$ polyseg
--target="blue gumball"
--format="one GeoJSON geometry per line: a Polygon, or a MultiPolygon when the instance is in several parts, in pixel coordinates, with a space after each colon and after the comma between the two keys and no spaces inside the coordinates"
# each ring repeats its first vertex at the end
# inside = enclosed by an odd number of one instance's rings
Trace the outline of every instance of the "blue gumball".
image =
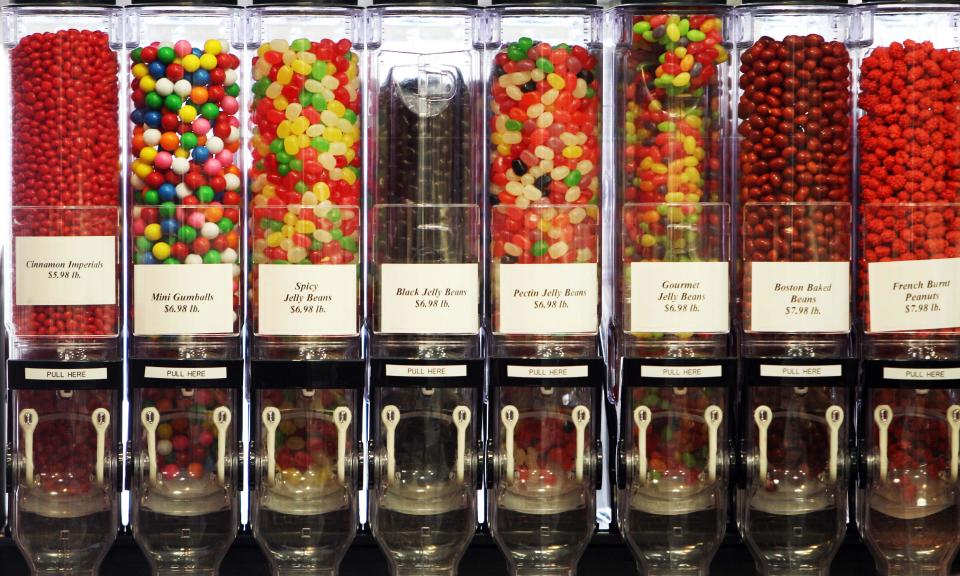
{"type": "Polygon", "coordinates": [[[179,228],[179,224],[177,220],[173,218],[163,219],[161,222],[161,227],[162,233],[166,236],[175,236],[177,233],[179,228]]]}
{"type": "Polygon", "coordinates": [[[192,154],[194,161],[200,164],[205,164],[210,157],[210,152],[206,146],[198,146],[193,149],[192,154]]]}
{"type": "Polygon", "coordinates": [[[136,109],[130,114],[130,119],[133,124],[142,124],[144,121],[144,113],[141,109],[136,109]]]}
{"type": "Polygon", "coordinates": [[[146,252],[142,254],[142,264],[158,264],[156,259],[151,252],[146,252]]]}
{"type": "Polygon", "coordinates": [[[166,70],[166,65],[158,60],[150,63],[148,67],[148,71],[151,77],[155,79],[159,79],[165,76],[166,70]]]}
{"type": "Polygon", "coordinates": [[[158,194],[160,202],[174,202],[176,199],[176,189],[174,185],[169,183],[163,183],[158,189],[158,194]]]}
{"type": "Polygon", "coordinates": [[[160,112],[156,110],[150,110],[143,113],[143,122],[148,126],[152,128],[159,128],[161,125],[162,116],[160,112]]]}
{"type": "Polygon", "coordinates": [[[210,73],[206,70],[201,68],[197,70],[193,73],[193,84],[196,86],[205,86],[209,84],[210,80],[210,73]]]}

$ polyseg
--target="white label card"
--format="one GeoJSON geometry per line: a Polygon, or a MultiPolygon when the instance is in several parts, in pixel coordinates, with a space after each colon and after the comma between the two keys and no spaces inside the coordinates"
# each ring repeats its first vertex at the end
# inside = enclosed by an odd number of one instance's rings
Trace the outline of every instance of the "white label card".
{"type": "Polygon", "coordinates": [[[842,376],[842,365],[780,365],[760,364],[760,376],[766,377],[807,378],[830,377],[838,377],[842,376]]]}
{"type": "Polygon", "coordinates": [[[144,366],[144,377],[154,379],[187,380],[202,380],[223,379],[227,378],[227,367],[212,367],[200,368],[144,366]]]}
{"type": "Polygon", "coordinates": [[[571,263],[567,264],[497,264],[499,276],[499,319],[498,332],[506,334],[536,334],[591,333],[598,330],[598,286],[597,263],[571,263]]]}
{"type": "Polygon", "coordinates": [[[258,335],[300,335],[319,336],[354,335],[358,333],[357,316],[358,282],[357,278],[358,268],[356,264],[287,265],[259,264],[258,269],[258,335]]]}
{"type": "Polygon", "coordinates": [[[479,326],[479,264],[382,264],[380,268],[381,279],[380,300],[380,333],[428,334],[466,334],[478,332],[479,326]]]}
{"type": "Polygon", "coordinates": [[[783,333],[844,333],[850,331],[850,262],[751,262],[750,268],[752,287],[751,296],[751,325],[748,331],[783,333]]]}
{"type": "Polygon", "coordinates": [[[641,365],[641,377],[646,378],[718,378],[723,376],[722,365],[682,366],[651,365],[641,365]]]}
{"type": "Polygon", "coordinates": [[[869,332],[885,332],[944,329],[960,327],[960,258],[868,263],[870,309],[869,332]]]}
{"type": "Polygon", "coordinates": [[[117,267],[116,238],[112,236],[73,236],[69,237],[15,237],[15,304],[20,306],[49,305],[115,305],[117,301],[117,267]]]}
{"type": "Polygon", "coordinates": [[[235,315],[233,304],[233,264],[157,265],[134,265],[134,335],[228,334],[233,332],[235,315]]]}
{"type": "Polygon", "coordinates": [[[583,378],[589,376],[589,365],[551,366],[533,366],[507,365],[507,376],[511,378],[583,378]]]}
{"type": "Polygon", "coordinates": [[[407,365],[385,364],[385,375],[389,377],[413,377],[422,378],[465,377],[467,374],[467,365],[463,364],[455,365],[407,365]]]}
{"type": "Polygon", "coordinates": [[[729,333],[729,264],[725,262],[633,262],[630,266],[630,332],[707,333],[729,333]]]}
{"type": "Polygon", "coordinates": [[[108,376],[108,369],[104,367],[99,368],[88,368],[84,369],[78,368],[25,368],[24,373],[25,380],[52,381],[81,381],[106,380],[108,376]]]}

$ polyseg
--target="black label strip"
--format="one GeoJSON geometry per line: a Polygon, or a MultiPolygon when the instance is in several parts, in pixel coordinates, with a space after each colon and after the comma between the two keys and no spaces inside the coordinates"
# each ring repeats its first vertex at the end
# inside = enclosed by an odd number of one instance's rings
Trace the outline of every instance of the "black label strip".
{"type": "Polygon", "coordinates": [[[282,361],[269,361],[253,360],[251,364],[250,389],[362,389],[364,384],[365,370],[365,362],[361,360],[282,361]]]}
{"type": "Polygon", "coordinates": [[[869,388],[905,388],[909,389],[952,388],[960,388],[960,360],[863,360],[864,385],[869,388]]]}

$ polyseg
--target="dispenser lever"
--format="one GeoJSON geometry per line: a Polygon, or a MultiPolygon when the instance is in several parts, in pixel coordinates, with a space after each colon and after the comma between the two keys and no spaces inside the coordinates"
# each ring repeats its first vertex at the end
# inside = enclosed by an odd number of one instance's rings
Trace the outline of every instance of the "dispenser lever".
{"type": "Polygon", "coordinates": [[[387,472],[387,485],[391,483],[395,475],[396,462],[395,459],[395,432],[400,420],[400,411],[398,407],[394,405],[389,405],[384,407],[381,413],[381,419],[386,431],[387,472]]]}
{"type": "Polygon", "coordinates": [[[888,467],[888,459],[887,455],[888,449],[888,430],[893,418],[893,412],[891,406],[885,404],[881,404],[876,407],[874,411],[874,420],[879,432],[879,473],[881,482],[886,482],[888,467]]]}
{"type": "Polygon", "coordinates": [[[950,406],[947,410],[947,419],[951,433],[950,449],[951,447],[950,460],[951,465],[950,474],[951,481],[957,481],[958,477],[958,450],[960,450],[960,405],[954,405],[950,406]]]}
{"type": "Polygon", "coordinates": [[[265,407],[262,412],[261,419],[266,431],[266,438],[265,442],[267,457],[267,479],[269,484],[273,486],[277,486],[276,477],[276,432],[282,420],[282,413],[277,407],[265,407]]]}
{"type": "Polygon", "coordinates": [[[344,484],[346,481],[346,460],[347,432],[352,421],[352,412],[347,406],[340,406],[335,409],[333,413],[333,420],[338,432],[337,449],[337,472],[339,480],[344,484]]]}
{"type": "Polygon", "coordinates": [[[34,468],[33,445],[34,433],[39,421],[39,417],[37,411],[31,408],[21,409],[18,420],[20,427],[23,432],[24,442],[24,454],[25,476],[28,485],[32,485],[34,481],[34,468]]]}
{"type": "Polygon", "coordinates": [[[825,418],[829,431],[829,479],[832,483],[836,481],[838,472],[839,448],[839,433],[844,421],[844,412],[843,408],[837,405],[831,405],[825,412],[825,418]]]}
{"type": "Polygon", "coordinates": [[[647,449],[647,429],[651,422],[652,418],[652,413],[649,407],[641,405],[635,408],[633,414],[633,419],[638,431],[638,479],[640,485],[645,485],[647,480],[647,470],[648,466],[647,449]]]}
{"type": "Polygon", "coordinates": [[[106,434],[110,424],[110,412],[106,409],[101,407],[96,409],[92,412],[91,419],[92,423],[97,435],[96,454],[96,466],[95,466],[97,482],[101,486],[104,481],[105,451],[106,449],[106,434]]]}
{"type": "Polygon", "coordinates": [[[232,419],[232,414],[230,409],[225,406],[219,406],[213,411],[212,416],[213,421],[218,433],[218,449],[217,468],[218,480],[221,485],[225,485],[227,433],[229,427],[232,419]]]}
{"type": "Polygon", "coordinates": [[[574,408],[571,416],[577,432],[576,445],[576,451],[575,472],[577,482],[582,481],[583,477],[585,457],[585,430],[590,421],[590,411],[588,407],[583,405],[579,405],[574,408]]]}
{"type": "Polygon", "coordinates": [[[718,455],[718,432],[723,420],[723,411],[718,405],[709,405],[704,412],[704,418],[708,431],[708,460],[707,467],[708,479],[712,482],[716,480],[717,467],[719,458],[718,455]]]}
{"type": "Polygon", "coordinates": [[[459,405],[453,409],[452,415],[454,424],[457,429],[457,451],[456,466],[457,481],[462,483],[464,479],[465,475],[466,445],[466,433],[469,427],[471,421],[472,413],[469,407],[463,405],[459,405]]]}
{"type": "Polygon", "coordinates": [[[769,406],[761,405],[754,410],[754,419],[758,429],[758,450],[759,454],[758,461],[760,482],[766,482],[768,464],[767,457],[767,432],[769,427],[772,422],[773,414],[769,406]]]}
{"type": "Polygon", "coordinates": [[[160,422],[160,415],[158,410],[154,407],[148,407],[141,410],[141,422],[146,433],[148,468],[148,476],[150,484],[157,485],[157,452],[156,431],[160,422]]]}
{"type": "Polygon", "coordinates": [[[514,432],[519,420],[519,411],[514,405],[506,405],[501,410],[501,421],[505,429],[506,473],[506,481],[508,484],[513,482],[515,473],[514,444],[514,432]]]}

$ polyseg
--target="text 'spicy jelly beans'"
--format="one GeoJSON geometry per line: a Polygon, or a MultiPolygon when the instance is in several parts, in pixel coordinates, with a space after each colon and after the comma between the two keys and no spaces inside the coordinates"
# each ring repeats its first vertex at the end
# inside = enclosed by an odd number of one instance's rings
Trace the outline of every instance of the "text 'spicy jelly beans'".
{"type": "Polygon", "coordinates": [[[169,43],[154,43],[131,51],[132,97],[131,187],[133,191],[134,264],[234,264],[234,308],[238,309],[240,274],[239,261],[242,190],[238,157],[240,145],[239,58],[229,52],[229,43],[211,38],[200,47],[194,47],[186,40],[169,43]]]}
{"type": "MultiPolygon", "coordinates": [[[[118,54],[110,47],[110,38],[106,32],[72,29],[26,35],[10,51],[11,128],[12,228],[14,237],[39,236],[117,236],[120,186],[120,162],[118,54]]],[[[64,306],[15,306],[13,321],[16,333],[23,336],[111,335],[118,333],[116,305],[64,306]]]]}
{"type": "Polygon", "coordinates": [[[213,411],[220,406],[231,406],[233,391],[224,389],[199,388],[195,389],[159,388],[150,388],[142,390],[142,408],[156,408],[160,417],[156,430],[156,443],[158,479],[162,482],[198,480],[216,482],[218,477],[218,431],[212,417],[213,411]]]}
{"type": "Polygon", "coordinates": [[[359,60],[349,40],[319,40],[298,39],[291,42],[277,40],[261,45],[253,62],[253,99],[251,106],[253,164],[250,171],[254,220],[254,263],[337,264],[356,262],[359,246],[359,210],[361,191],[359,60]]]}
{"type": "MultiPolygon", "coordinates": [[[[623,133],[624,144],[622,231],[624,273],[629,275],[631,262],[692,262],[713,260],[723,254],[724,228],[721,210],[704,211],[702,203],[723,202],[721,132],[721,66],[730,59],[723,45],[723,21],[719,16],[707,14],[653,14],[632,17],[632,41],[626,57],[624,94],[625,102],[623,133]]],[[[662,334],[637,334],[642,337],[657,338],[662,334]]]]}
{"type": "Polygon", "coordinates": [[[860,264],[860,287],[864,316],[870,331],[870,311],[867,296],[869,263],[960,257],[960,224],[956,207],[960,182],[960,135],[955,128],[960,116],[960,88],[957,83],[960,72],[960,50],[933,47],[932,43],[907,40],[872,49],[861,62],[858,104],[863,114],[858,123],[859,149],[859,188],[862,222],[860,264]]]}

